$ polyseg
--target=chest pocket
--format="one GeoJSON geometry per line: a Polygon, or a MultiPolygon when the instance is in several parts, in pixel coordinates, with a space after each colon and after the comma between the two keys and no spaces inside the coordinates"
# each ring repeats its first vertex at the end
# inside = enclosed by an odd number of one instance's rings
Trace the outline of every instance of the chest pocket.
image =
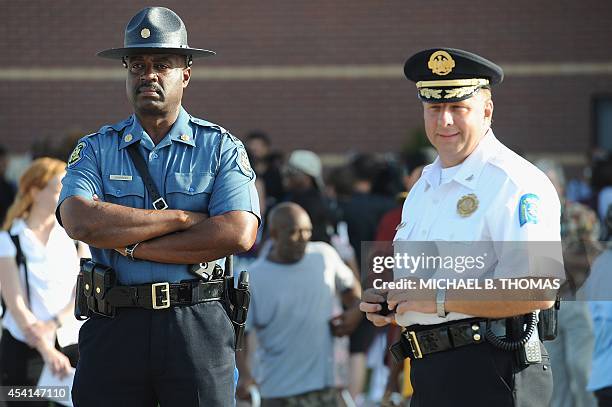
{"type": "Polygon", "coordinates": [[[110,180],[110,174],[106,174],[103,179],[104,193],[104,201],[126,206],[137,208],[144,208],[144,201],[145,187],[141,177],[133,175],[131,180],[110,180]]]}
{"type": "Polygon", "coordinates": [[[215,178],[213,174],[209,173],[170,173],[166,180],[166,197],[170,209],[180,209],[201,212],[208,212],[208,206],[215,178]]]}

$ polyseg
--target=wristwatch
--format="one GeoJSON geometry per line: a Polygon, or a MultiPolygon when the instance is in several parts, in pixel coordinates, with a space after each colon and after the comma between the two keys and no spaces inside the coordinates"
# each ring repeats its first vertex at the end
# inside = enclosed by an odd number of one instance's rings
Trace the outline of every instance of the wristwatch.
{"type": "Polygon", "coordinates": [[[442,318],[445,318],[447,315],[447,311],[446,313],[445,306],[446,290],[444,289],[438,289],[436,295],[436,301],[437,315],[442,318]]]}
{"type": "Polygon", "coordinates": [[[133,255],[136,248],[139,244],[141,242],[137,242],[137,243],[129,245],[125,247],[126,256],[130,258],[133,262],[134,261],[136,260],[133,255]]]}

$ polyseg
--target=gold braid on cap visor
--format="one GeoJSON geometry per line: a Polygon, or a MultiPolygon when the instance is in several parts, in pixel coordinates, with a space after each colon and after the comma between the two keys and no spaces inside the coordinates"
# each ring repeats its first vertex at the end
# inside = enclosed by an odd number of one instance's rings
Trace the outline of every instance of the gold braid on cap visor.
{"type": "Polygon", "coordinates": [[[459,79],[455,80],[420,81],[415,85],[419,90],[419,94],[423,97],[430,99],[444,99],[459,98],[474,93],[478,88],[489,85],[489,80],[485,79],[459,79]],[[429,87],[453,87],[448,89],[433,89],[429,87]],[[441,95],[444,90],[444,96],[441,95]]]}

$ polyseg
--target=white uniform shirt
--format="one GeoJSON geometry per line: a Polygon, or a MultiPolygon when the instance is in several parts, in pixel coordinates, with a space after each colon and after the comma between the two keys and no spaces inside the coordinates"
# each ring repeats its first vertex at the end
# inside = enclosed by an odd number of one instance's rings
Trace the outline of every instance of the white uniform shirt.
{"type": "MultiPolygon", "coordinates": [[[[555,242],[560,241],[560,203],[556,191],[546,175],[530,163],[500,143],[490,129],[472,153],[464,162],[455,167],[443,169],[439,158],[425,168],[421,177],[411,190],[404,204],[402,216],[394,241],[454,241],[463,242],[486,241],[497,242],[520,241],[538,241],[555,242]],[[458,200],[469,194],[475,194],[478,200],[478,207],[470,216],[460,217],[457,208],[458,200]],[[528,207],[524,201],[531,197],[535,199],[536,213],[519,214],[528,207]],[[524,219],[532,215],[538,219],[524,219]]],[[[472,317],[461,313],[450,312],[445,319],[433,314],[408,312],[395,317],[401,326],[417,324],[428,325],[472,317]]],[[[513,274],[505,277],[527,277],[519,270],[513,270],[513,274]]],[[[407,277],[405,273],[395,269],[395,278],[407,277]]],[[[500,278],[499,270],[495,269],[495,276],[500,278]]]]}
{"type": "MultiPolygon", "coordinates": [[[[16,258],[16,249],[9,235],[19,235],[20,244],[28,266],[28,278],[31,301],[30,308],[33,314],[40,320],[46,321],[56,315],[72,301],[72,292],[79,269],[79,260],[74,242],[66,233],[62,227],[56,222],[51,232],[46,247],[42,244],[22,219],[15,219],[9,233],[5,231],[0,232],[0,257],[16,258]]],[[[8,309],[2,321],[3,327],[7,329],[13,337],[25,343],[25,337],[8,309]]],[[[20,269],[20,276],[24,294],[26,294],[24,269],[22,265],[20,269]]]]}

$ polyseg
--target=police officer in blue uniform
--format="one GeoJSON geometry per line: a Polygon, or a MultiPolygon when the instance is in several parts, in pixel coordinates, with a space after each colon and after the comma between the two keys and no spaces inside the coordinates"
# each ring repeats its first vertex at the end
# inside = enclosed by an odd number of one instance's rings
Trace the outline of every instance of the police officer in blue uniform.
{"type": "Polygon", "coordinates": [[[110,292],[105,284],[101,291],[94,277],[93,296],[106,296],[113,306],[110,316],[96,308],[81,330],[79,341],[80,358],[73,387],[73,398],[75,406],[233,406],[235,386],[234,328],[228,314],[223,285],[198,277],[190,271],[193,264],[212,269],[215,261],[233,253],[248,250],[254,242],[260,219],[258,199],[254,184],[255,176],[242,143],[222,127],[192,116],[182,107],[181,98],[190,81],[192,60],[215,52],[188,47],[185,25],[178,15],[165,7],[151,7],[139,11],[126,26],[124,47],[99,52],[98,56],[122,60],[127,70],[126,91],[135,113],[121,122],[103,127],[97,132],[81,139],[70,156],[57,213],[69,236],[90,244],[93,263],[114,269],[114,286],[110,292]],[[129,150],[134,150],[141,155],[150,177],[137,168],[129,150]]]}

